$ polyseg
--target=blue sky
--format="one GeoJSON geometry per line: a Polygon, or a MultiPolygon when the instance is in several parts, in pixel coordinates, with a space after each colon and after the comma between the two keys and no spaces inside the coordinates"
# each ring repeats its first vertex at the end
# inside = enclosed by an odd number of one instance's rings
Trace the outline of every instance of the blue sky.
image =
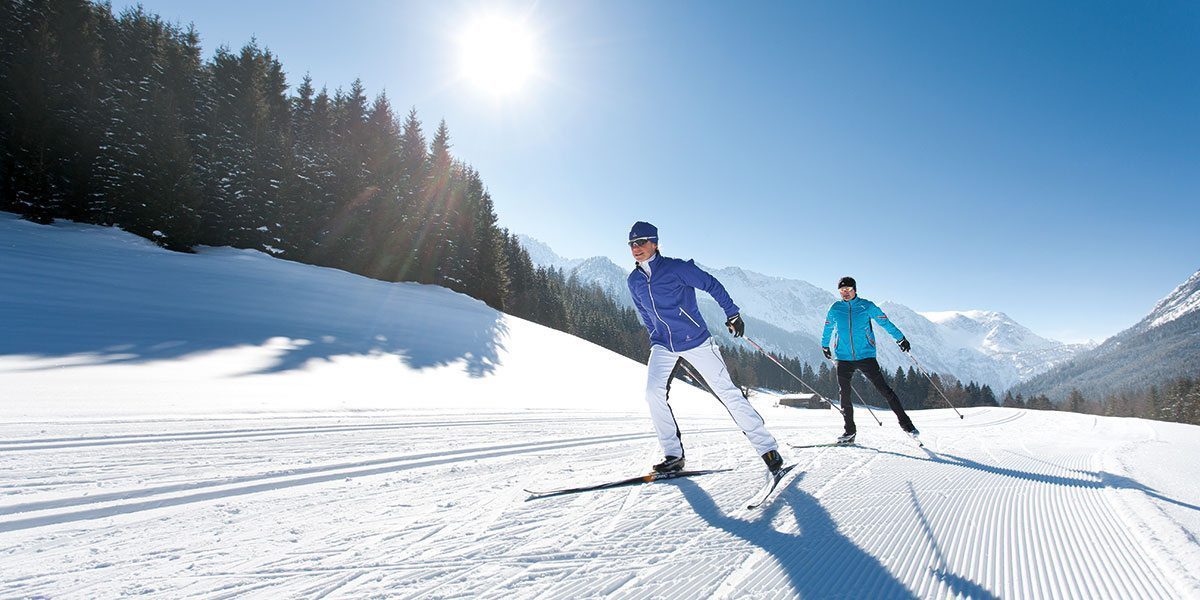
{"type": "Polygon", "coordinates": [[[1003,311],[1040,334],[1065,341],[1100,340],[1131,325],[1200,267],[1200,6],[1193,2],[804,2],[772,3],[585,1],[559,2],[255,2],[147,0],[140,4],[169,21],[196,24],[208,58],[220,43],[238,48],[254,37],[278,56],[294,85],[307,72],[331,91],[361,77],[371,96],[385,89],[399,111],[415,105],[429,132],[445,118],[457,156],[479,169],[494,198],[501,225],[544,241],[565,257],[608,255],[624,265],[630,261],[623,242],[630,223],[647,219],[660,227],[663,254],[805,280],[832,289],[839,275],[852,274],[865,298],[900,302],[918,310],[986,309],[1003,311]],[[535,32],[541,75],[513,96],[497,98],[462,80],[455,38],[472,18],[485,12],[517,15],[535,32]]]}

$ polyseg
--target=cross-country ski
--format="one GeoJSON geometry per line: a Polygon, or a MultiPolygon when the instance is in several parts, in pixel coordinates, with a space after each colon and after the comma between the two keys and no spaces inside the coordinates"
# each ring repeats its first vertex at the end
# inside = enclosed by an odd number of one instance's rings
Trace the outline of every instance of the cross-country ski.
{"type": "Polygon", "coordinates": [[[756,509],[772,499],[774,494],[782,480],[798,465],[793,464],[781,468],[773,472],[768,473],[766,481],[763,486],[751,499],[747,505],[747,509],[752,510],[756,509]]]}
{"type": "Polygon", "coordinates": [[[525,491],[530,494],[530,500],[555,496],[607,489],[680,478],[697,476],[728,471],[730,469],[713,469],[709,470],[697,470],[666,472],[652,472],[645,475],[596,484],[574,487],[541,491],[526,489],[525,491]]]}
{"type": "Polygon", "coordinates": [[[835,443],[807,444],[798,445],[794,444],[789,444],[789,448],[798,449],[826,448],[831,447],[849,447],[847,448],[861,447],[855,443],[835,443]]]}

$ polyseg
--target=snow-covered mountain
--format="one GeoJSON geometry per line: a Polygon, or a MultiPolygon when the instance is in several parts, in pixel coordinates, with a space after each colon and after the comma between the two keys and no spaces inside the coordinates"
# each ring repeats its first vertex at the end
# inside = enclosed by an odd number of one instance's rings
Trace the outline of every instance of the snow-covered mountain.
{"type": "MultiPolygon", "coordinates": [[[[972,380],[991,385],[997,393],[1067,360],[1092,346],[1085,344],[1066,344],[1039,336],[1000,312],[977,310],[919,313],[901,304],[884,301],[878,302],[914,344],[914,352],[925,368],[942,373],[950,373],[964,381],[972,380]]],[[[837,299],[833,292],[804,281],[770,276],[735,267],[719,268],[704,267],[721,281],[741,308],[752,336],[768,349],[800,358],[815,365],[822,361],[819,341],[828,306],[837,299]]],[[[518,236],[536,265],[557,268],[600,286],[625,306],[631,305],[625,284],[628,270],[603,257],[584,259],[564,259],[547,245],[529,236],[518,236]]],[[[880,350],[880,363],[890,370],[900,367],[909,368],[914,363],[895,348],[885,343],[880,350]]],[[[710,325],[723,323],[722,314],[712,299],[700,294],[701,311],[710,325]]],[[[711,330],[726,343],[735,343],[722,328],[715,327],[711,330]]]]}
{"type": "Polygon", "coordinates": [[[1156,304],[1150,314],[1130,330],[1131,334],[1143,333],[1157,327],[1162,327],[1179,320],[1183,319],[1200,311],[1200,269],[1187,280],[1156,304]]]}
{"type": "Polygon", "coordinates": [[[645,366],[566,334],[500,313],[475,300],[436,286],[382,282],[230,248],[203,248],[196,254],[171,253],[119,230],[69,224],[35,225],[0,212],[0,596],[16,598],[214,597],[577,598],[1194,598],[1200,595],[1200,427],[1172,423],[997,408],[913,411],[928,446],[921,450],[893,424],[880,429],[860,410],[859,447],[794,449],[790,445],[827,441],[841,429],[837,412],[778,407],[763,393],[750,398],[797,467],[762,511],[744,508],[766,470],[720,404],[694,387],[676,384],[670,395],[692,468],[726,470],[701,477],[534,500],[526,490],[589,484],[636,475],[662,457],[642,400],[645,366]]]}
{"type": "Polygon", "coordinates": [[[999,362],[1008,364],[1016,368],[1020,380],[1028,379],[1070,359],[1079,353],[1094,348],[1096,343],[1067,344],[1039,336],[1004,313],[995,311],[971,310],[967,311],[928,311],[919,313],[939,326],[944,333],[951,336],[950,343],[960,347],[976,348],[999,362]]]}
{"type": "Polygon", "coordinates": [[[1193,376],[1200,371],[1200,271],[1198,271],[1156,304],[1149,314],[1132,327],[1112,337],[1093,349],[1079,354],[1070,360],[1021,384],[1016,390],[1027,395],[1040,393],[1061,401],[1074,389],[1079,389],[1087,397],[1094,399],[1126,389],[1140,391],[1178,377],[1193,376]]]}

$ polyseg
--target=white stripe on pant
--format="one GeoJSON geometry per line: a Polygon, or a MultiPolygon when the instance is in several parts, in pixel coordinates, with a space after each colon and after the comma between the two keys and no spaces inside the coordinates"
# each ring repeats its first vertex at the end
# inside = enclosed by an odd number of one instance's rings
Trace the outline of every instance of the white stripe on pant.
{"type": "Polygon", "coordinates": [[[744,397],[741,391],[732,381],[716,344],[710,339],[696,348],[680,352],[673,352],[659,345],[652,346],[648,364],[646,398],[657,435],[665,456],[684,456],[679,430],[667,401],[667,388],[678,359],[682,358],[692,365],[719,398],[759,455],[778,448],[775,438],[766,429],[763,419],[744,397]]]}

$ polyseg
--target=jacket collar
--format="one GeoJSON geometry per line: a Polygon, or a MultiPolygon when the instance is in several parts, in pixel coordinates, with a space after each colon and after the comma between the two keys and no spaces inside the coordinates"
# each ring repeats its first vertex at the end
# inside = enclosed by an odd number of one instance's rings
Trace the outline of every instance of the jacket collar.
{"type": "Polygon", "coordinates": [[[660,255],[660,253],[656,250],[655,254],[648,260],[643,263],[641,262],[635,261],[635,269],[640,270],[644,273],[649,274],[654,268],[652,264],[657,260],[660,255]]]}

